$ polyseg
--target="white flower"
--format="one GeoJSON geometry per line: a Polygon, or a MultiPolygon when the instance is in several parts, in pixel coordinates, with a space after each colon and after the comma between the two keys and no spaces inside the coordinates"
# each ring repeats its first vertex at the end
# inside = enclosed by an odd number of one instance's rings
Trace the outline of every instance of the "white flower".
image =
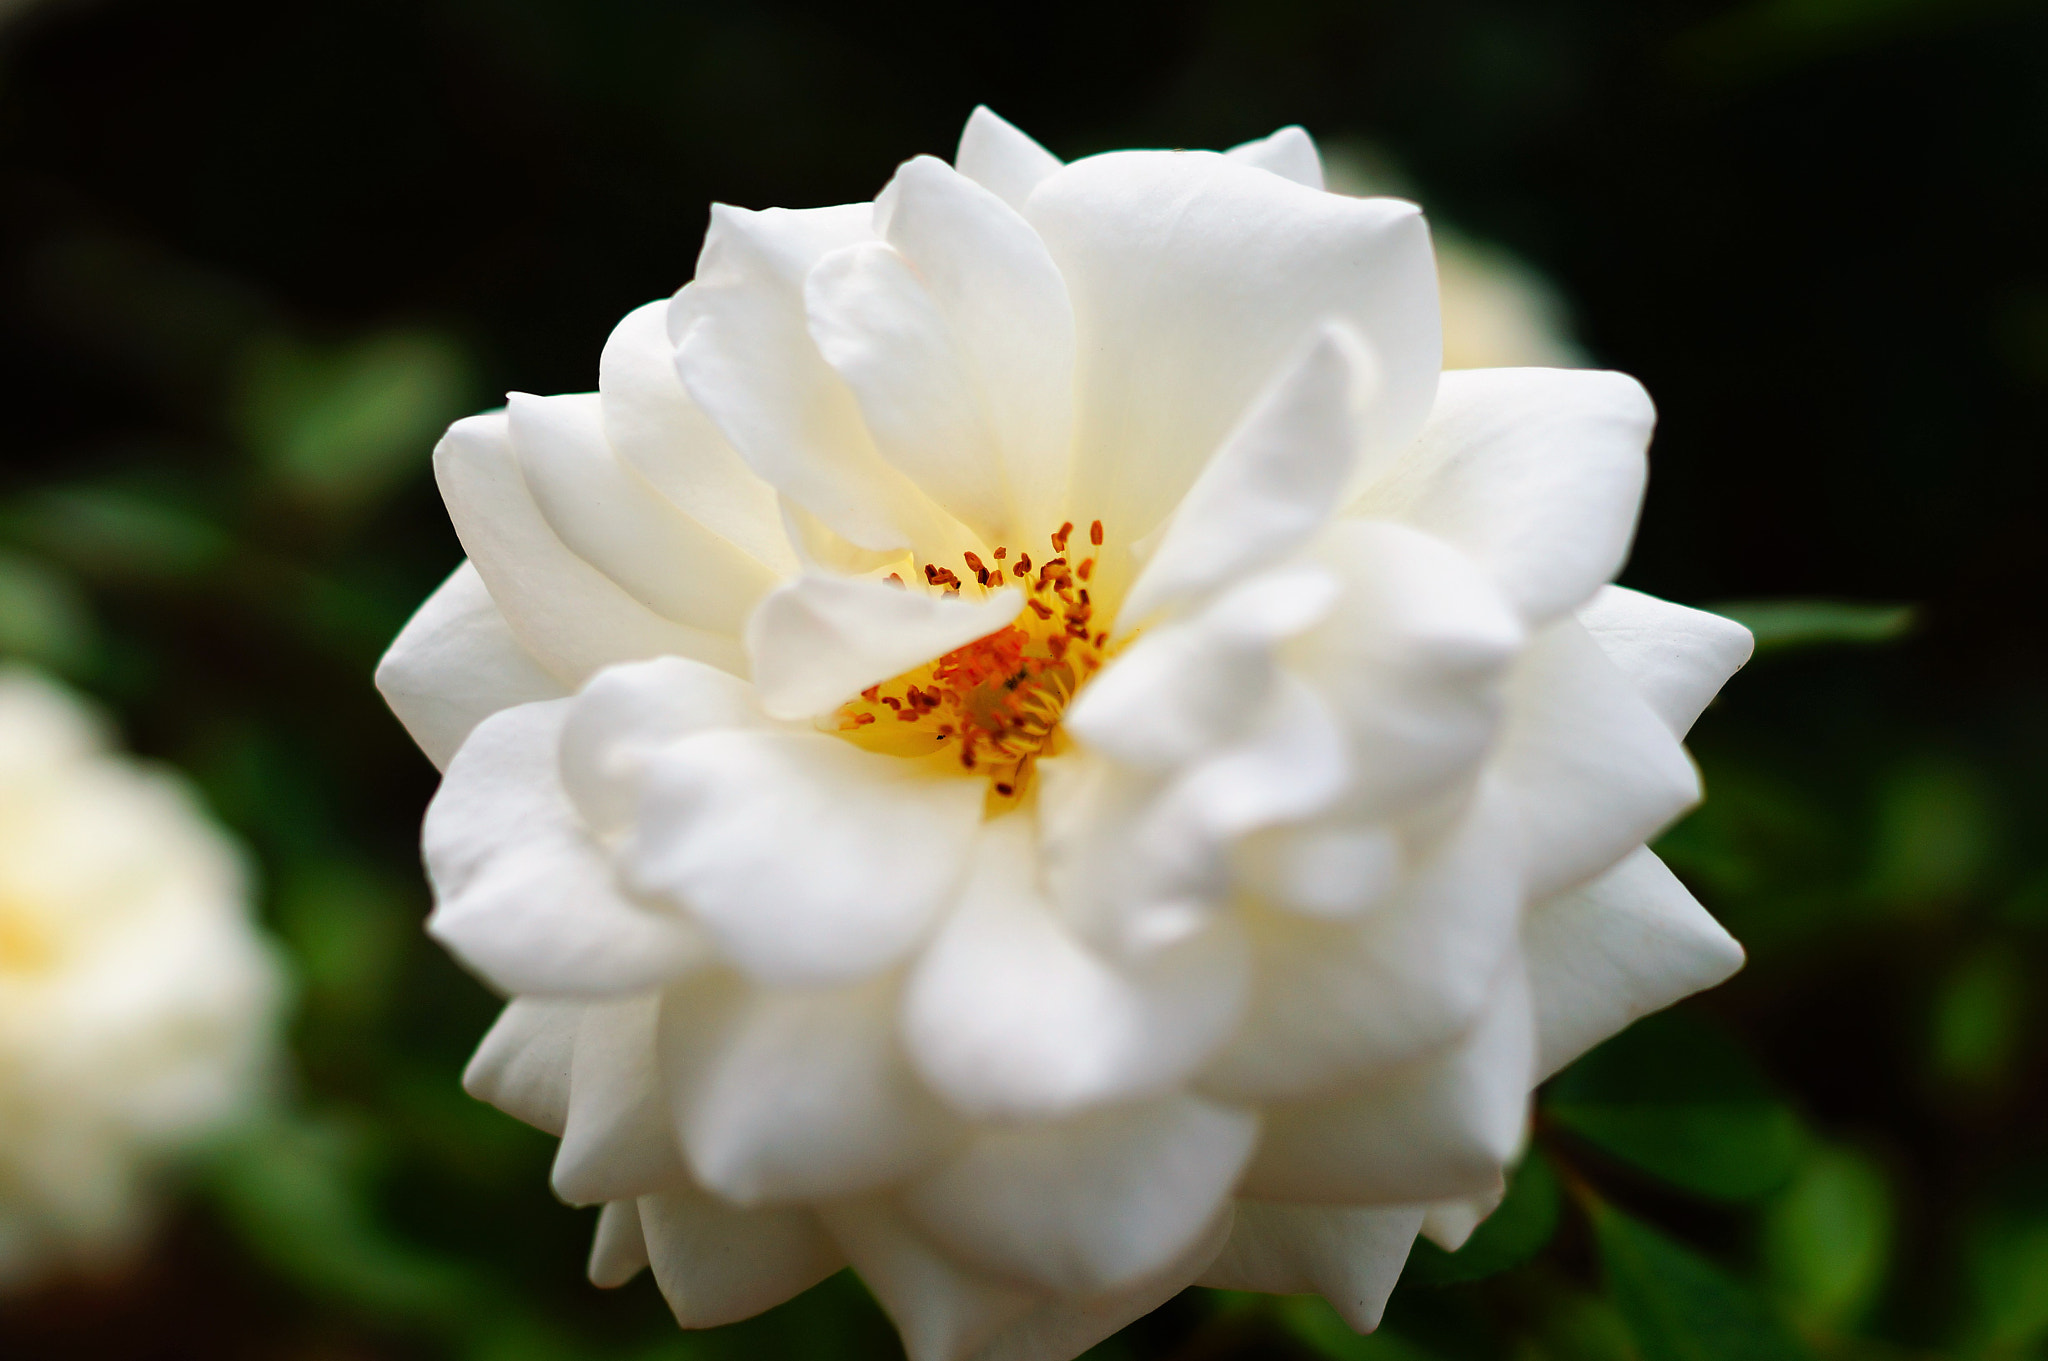
{"type": "Polygon", "coordinates": [[[111,753],[99,725],[72,696],[30,672],[0,669],[0,1285],[18,1287],[64,1265],[96,1266],[130,1246],[148,1221],[150,1175],[177,1154],[244,1114],[256,1098],[275,1045],[280,982],[271,954],[253,930],[239,854],[175,777],[111,753]]]}
{"type": "Polygon", "coordinates": [[[569,1202],[603,1204],[590,1274],[612,1285],[648,1263],[684,1325],[714,1325],[765,1309],[851,1262],[894,1318],[913,1358],[1069,1358],[1191,1282],[1323,1295],[1369,1329],[1420,1225],[1454,1243],[1497,1199],[1535,1081],[1635,1017],[1727,976],[1741,952],[1643,845],[1699,796],[1680,736],[1750,648],[1740,626],[1608,585],[1628,550],[1653,412],[1639,385],[1618,374],[1530,369],[1441,373],[1436,282],[1424,221],[1410,203],[1325,194],[1314,145],[1298,128],[1228,152],[1118,152],[1065,165],[983,109],[969,121],[955,165],[912,159],[873,203],[804,211],[715,209],[694,283],[627,316],[603,351],[598,394],[533,398],[455,424],[435,455],[442,493],[470,557],[392,646],[379,684],[445,777],[424,829],[437,937],[513,1000],[468,1069],[469,1090],[562,1138],[553,1186],[569,1202]]]}

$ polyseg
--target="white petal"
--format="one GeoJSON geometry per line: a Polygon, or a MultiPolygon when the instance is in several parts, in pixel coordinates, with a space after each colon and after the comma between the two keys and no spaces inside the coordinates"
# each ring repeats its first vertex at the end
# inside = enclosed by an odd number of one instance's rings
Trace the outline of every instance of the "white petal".
{"type": "Polygon", "coordinates": [[[537,397],[515,393],[508,398],[508,431],[524,477],[544,518],[568,548],[665,618],[708,633],[735,638],[754,604],[776,584],[776,574],[677,509],[614,454],[605,438],[598,394],[537,397]]]}
{"type": "Polygon", "coordinates": [[[864,576],[903,562],[905,556],[901,549],[874,551],[857,546],[787,496],[781,496],[779,502],[786,537],[802,569],[843,576],[864,576]]]}
{"type": "Polygon", "coordinates": [[[1328,611],[1337,595],[1337,581],[1321,569],[1296,567],[1269,572],[1236,585],[1196,615],[1156,627],[1136,640],[1082,690],[1063,716],[1063,727],[1087,744],[1135,767],[1165,771],[1185,764],[1248,732],[1255,724],[1280,678],[1273,659],[1276,644],[1311,627],[1328,611]]]}
{"type": "Polygon", "coordinates": [[[472,564],[466,561],[420,606],[379,662],[374,682],[400,721],[438,769],[443,769],[476,724],[501,709],[532,701],[562,697],[566,690],[520,646],[472,564]]]}
{"type": "Polygon", "coordinates": [[[1024,211],[1059,265],[1075,307],[1080,373],[1075,452],[1077,515],[1099,515],[1120,542],[1135,542],[1161,523],[1279,367],[1327,319],[1346,321],[1363,335],[1380,365],[1379,397],[1361,417],[1367,449],[1397,449],[1414,436],[1430,407],[1440,355],[1435,281],[1426,228],[1413,204],[1330,196],[1207,152],[1121,152],[1075,162],[1040,183],[1024,211]]]}
{"type": "Polygon", "coordinates": [[[697,1191],[680,1190],[641,1197],[637,1205],[655,1278],[679,1324],[686,1328],[709,1328],[745,1319],[786,1301],[840,1269],[846,1263],[811,1211],[799,1209],[744,1210],[697,1191]]]}
{"type": "Polygon", "coordinates": [[[926,1239],[884,1200],[841,1202],[822,1209],[820,1217],[898,1329],[909,1361],[963,1361],[1006,1326],[1033,1310],[1039,1301],[1036,1294],[969,1269],[926,1239]]]}
{"type": "Polygon", "coordinates": [[[1208,1263],[1214,1259],[1228,1238],[1233,1217],[1228,1203],[1182,1257],[1161,1271],[1115,1291],[1078,1299],[1063,1297],[1046,1301],[1007,1328],[973,1356],[972,1361],[1069,1361],[1156,1309],[1194,1283],[1208,1263]]]}
{"type": "Polygon", "coordinates": [[[1319,695],[1293,677],[1282,675],[1261,712],[1257,725],[1238,742],[1214,753],[1184,773],[1167,792],[1156,815],[1185,845],[1199,842],[1217,845],[1279,822],[1302,819],[1320,811],[1345,790],[1350,774],[1342,734],[1319,695]]]}
{"type": "Polygon", "coordinates": [[[1302,353],[1276,375],[1189,488],[1118,614],[1118,634],[1126,633],[1162,610],[1197,598],[1293,555],[1330,516],[1353,473],[1359,436],[1352,414],[1375,385],[1374,361],[1355,332],[1339,322],[1321,327],[1302,353]]]}
{"type": "Polygon", "coordinates": [[[1547,369],[1485,369],[1445,372],[1430,418],[1413,446],[1386,475],[1369,486],[1354,507],[1359,514],[1402,520],[1463,549],[1487,569],[1532,628],[1580,606],[1617,573],[1627,555],[1641,502],[1654,409],[1639,383],[1623,374],[1599,371],[1547,369]]]}
{"type": "Polygon", "coordinates": [[[626,1284],[649,1265],[649,1257],[636,1201],[624,1200],[608,1203],[601,1210],[586,1273],[592,1283],[601,1288],[615,1288],[626,1284]]]}
{"type": "Polygon", "coordinates": [[[1460,1249],[1476,1229],[1499,1205],[1504,1198],[1506,1186],[1504,1181],[1501,1186],[1482,1195],[1438,1202],[1429,1207],[1423,1219],[1422,1233],[1445,1252],[1454,1252],[1460,1249]]]}
{"type": "Polygon", "coordinates": [[[797,568],[782,528],[775,490],[750,469],[688,395],[677,373],[666,319],[673,300],[665,298],[633,310],[616,326],[603,349],[599,368],[604,434],[619,457],[688,516],[781,576],[797,568]]]}
{"type": "Polygon", "coordinates": [[[853,392],[879,454],[948,512],[989,542],[999,541],[1008,527],[1008,503],[1000,455],[964,355],[931,293],[903,257],[887,243],[869,242],[841,248],[822,259],[806,280],[805,300],[810,332],[820,352],[853,392]]]}
{"type": "Polygon", "coordinates": [[[1010,204],[931,157],[909,160],[877,200],[877,228],[911,264],[942,315],[970,375],[998,450],[1009,501],[1009,534],[1026,540],[1056,526],[1068,484],[1071,453],[1075,352],[1074,317],[1066,286],[1044,243],[1010,204]]]}
{"type": "Polygon", "coordinates": [[[625,853],[637,886],[687,908],[728,958],[758,978],[775,982],[817,981],[860,977],[899,958],[924,935],[936,911],[957,889],[985,797],[985,785],[976,779],[929,776],[913,763],[864,751],[824,734],[724,731],[689,737],[646,762],[646,790],[636,836],[625,853]]]}
{"type": "Polygon", "coordinates": [[[1359,916],[1385,898],[1401,881],[1404,857],[1399,838],[1387,827],[1329,821],[1250,837],[1234,848],[1240,881],[1271,906],[1334,922],[1359,916]]]}
{"type": "Polygon", "coordinates": [[[614,1203],[688,1182],[663,1096],[655,1056],[655,1028],[660,1002],[658,993],[593,1004],[585,1009],[578,1029],[572,1066],[568,1117],[550,1179],[556,1194],[568,1204],[614,1203]]]}
{"type": "Polygon", "coordinates": [[[1682,738],[1718,690],[1750,657],[1755,641],[1747,628],[1721,616],[1675,604],[1625,588],[1607,586],[1578,614],[1582,625],[1676,735],[1682,738]]]}
{"type": "Polygon", "coordinates": [[[956,170],[996,194],[1012,208],[1020,211],[1037,185],[1060,168],[1062,163],[1041,145],[984,106],[977,106],[965,124],[955,157],[956,170]]]}
{"type": "Polygon", "coordinates": [[[529,997],[510,1001],[485,1036],[462,1074],[463,1090],[519,1120],[559,1137],[566,1125],[570,1092],[570,1071],[577,1027],[586,1004],[580,1001],[529,997]]]}
{"type": "Polygon", "coordinates": [[[891,678],[1005,627],[1023,607],[1023,593],[1006,587],[981,600],[925,593],[872,580],[856,580],[813,573],[801,577],[768,596],[747,626],[746,637],[756,685],[766,712],[778,718],[801,718],[827,713],[871,685],[891,678]]]}
{"type": "Polygon", "coordinates": [[[1698,773],[1670,728],[1618,671],[1575,620],[1565,618],[1536,637],[1510,680],[1508,721],[1495,767],[1518,796],[1530,858],[1529,889],[1532,899],[1544,898],[1600,874],[1699,801],[1698,773]]]}
{"type": "Polygon", "coordinates": [[[682,658],[659,658],[608,668],[590,681],[575,699],[561,733],[560,752],[561,781],[586,825],[602,836],[627,831],[637,810],[641,777],[647,757],[694,733],[724,728],[768,727],[749,685],[724,671],[682,658]]]}
{"type": "Polygon", "coordinates": [[[753,471],[858,546],[876,550],[906,547],[931,512],[914,488],[878,456],[852,395],[821,356],[807,331],[802,282],[816,261],[830,250],[872,238],[867,204],[810,210],[751,211],[716,204],[694,281],[676,296],[668,317],[669,332],[678,342],[675,365],[687,391],[753,471]]]}
{"type": "Polygon", "coordinates": [[[1312,189],[1324,190],[1325,184],[1321,159],[1311,135],[1297,124],[1281,128],[1267,137],[1236,145],[1225,153],[1230,159],[1266,170],[1312,189]]]}
{"type": "Polygon", "coordinates": [[[513,451],[503,411],[456,421],[435,449],[434,468],[442,496],[463,546],[520,645],[561,684],[571,688],[607,664],[668,654],[692,657],[737,672],[745,659],[735,640],[681,625],[659,614],[562,543],[533,499],[513,451]]]}
{"type": "Polygon", "coordinates": [[[617,884],[610,859],[577,819],[561,786],[556,756],[561,727],[574,700],[555,700],[508,709],[482,722],[458,753],[426,813],[422,847],[437,901],[428,932],[496,986],[513,993],[611,993],[639,991],[685,972],[700,962],[705,948],[699,933],[679,917],[632,901],[617,884]]]}
{"type": "Polygon", "coordinates": [[[1108,1290],[1163,1269],[1188,1250],[1214,1221],[1257,1138],[1256,1114],[1180,1095],[1091,1113],[1061,1123],[985,1128],[963,1152],[937,1172],[905,1189],[903,1202],[920,1223],[943,1242],[986,1268],[1068,1294],[1108,1290]]]}
{"type": "Polygon", "coordinates": [[[1080,746],[1040,765],[1045,851],[1054,896],[1078,928],[1108,949],[1141,954],[1198,928],[1228,892],[1228,843],[1264,825],[1308,816],[1340,795],[1349,774],[1342,736],[1319,697],[1275,666],[1272,643],[1313,623],[1334,596],[1334,583],[1316,568],[1273,571],[1233,589],[1201,614],[1158,627],[1137,640],[1080,694],[1063,721],[1080,746]]]}
{"type": "Polygon", "coordinates": [[[1524,924],[1523,937],[1535,999],[1539,1041],[1539,1076],[1547,1077],[1640,1017],[1725,980],[1743,965],[1743,949],[1701,906],[1651,851],[1642,847],[1591,883],[1536,904],[1524,924]]]}
{"type": "Polygon", "coordinates": [[[1401,888],[1352,921],[1321,921],[1289,913],[1266,912],[1249,924],[1254,963],[1251,997],[1237,1034],[1203,1073],[1202,1088],[1232,1100],[1257,1101],[1298,1098],[1387,1071],[1447,1045],[1468,1030],[1493,1000],[1493,982],[1515,945],[1523,896],[1514,808],[1507,792],[1488,782],[1446,835],[1413,851],[1414,866],[1401,888]]]}
{"type": "Polygon", "coordinates": [[[1014,817],[990,826],[980,839],[975,868],[961,903],[912,972],[904,1002],[904,1037],[922,1074],[953,1107],[976,1119],[1041,1118],[1064,1115],[1107,1101],[1155,1095],[1176,1086],[1226,1034],[1235,1017],[1243,983],[1242,943],[1226,921],[1139,964],[1111,964],[1067,932],[1037,888],[1028,828],[1014,817]]]}
{"type": "Polygon", "coordinates": [[[1095,830],[1093,850],[1079,861],[1092,866],[1093,884],[1076,884],[1075,848],[1063,841],[1050,851],[1065,901],[1082,925],[1122,954],[1142,958],[1203,928],[1233,893],[1231,854],[1239,838],[1275,824],[1312,816],[1342,795],[1349,773],[1341,733],[1313,691],[1284,675],[1259,710],[1254,729],[1166,781],[1157,795],[1122,819],[1106,820],[1095,830]]]}
{"type": "Polygon", "coordinates": [[[963,1132],[918,1083],[896,1043],[897,984],[888,977],[840,988],[754,988],[735,978],[708,977],[669,995],[662,1012],[661,1060],[690,1165],[702,1185],[739,1204],[830,1199],[862,1193],[922,1170],[956,1145],[963,1132]]]}
{"type": "Polygon", "coordinates": [[[1286,646],[1286,665],[1318,687],[1347,729],[1356,779],[1350,797],[1360,818],[1397,818],[1438,798],[1470,777],[1497,739],[1503,710],[1505,672],[1524,641],[1523,630],[1498,591],[1470,559],[1427,535],[1386,522],[1348,521],[1333,527],[1316,553],[1344,585],[1326,620],[1286,646]]]}
{"type": "Polygon", "coordinates": [[[1354,1329],[1364,1334],[1378,1327],[1387,1299],[1400,1276],[1425,1213],[1421,1207],[1365,1207],[1301,1205],[1239,1200],[1230,1241],[1199,1282],[1208,1287],[1279,1294],[1318,1293],[1328,1300],[1354,1329]]]}
{"type": "Polygon", "coordinates": [[[1500,1183],[1504,1168],[1521,1150],[1534,1075],[1535,1039],[1528,985],[1519,959],[1513,959],[1496,982],[1494,1000],[1472,1033],[1446,1054],[1416,1062],[1355,1093],[1330,1099],[1268,1108],[1266,1129],[1243,1184],[1244,1193],[1255,1198],[1320,1203],[1407,1205],[1492,1191],[1500,1183]]]}
{"type": "MultiPolygon", "coordinates": [[[[1132,853],[1133,833],[1157,802],[1165,780],[1157,774],[1136,770],[1089,748],[1077,747],[1056,758],[1043,759],[1038,763],[1040,835],[1046,886],[1064,921],[1095,949],[1127,962],[1147,954],[1134,938],[1160,913],[1158,864],[1132,853]]],[[[1198,929],[1216,914],[1184,906],[1171,909],[1184,936],[1198,929]]],[[[1149,944],[1163,945],[1174,932],[1152,932],[1149,944]]]]}

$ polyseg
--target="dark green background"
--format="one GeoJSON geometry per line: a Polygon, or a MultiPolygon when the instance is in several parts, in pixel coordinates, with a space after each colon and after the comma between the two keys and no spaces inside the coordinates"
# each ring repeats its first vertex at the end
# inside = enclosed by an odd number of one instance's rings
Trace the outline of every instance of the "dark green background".
{"type": "Polygon", "coordinates": [[[888,1357],[895,1343],[856,1283],[843,1277],[757,1323],[700,1337],[676,1333],[647,1281],[606,1296],[580,1283],[590,1213],[557,1206],[544,1189],[549,1141],[461,1097],[454,1079],[493,1004],[423,939],[414,832],[434,779],[367,685],[377,651],[459,554],[425,471],[438,425],[518,390],[587,390],[611,322],[690,276],[709,200],[798,206],[869,197],[907,155],[948,152],[971,105],[986,101],[1066,157],[1123,145],[1228,145],[1290,121],[1391,157],[1435,216],[1520,252],[1562,286],[1591,353],[1644,379],[1663,413],[1632,584],[1690,603],[1792,598],[1916,606],[1909,633],[1825,608],[1786,620],[1695,733],[1711,799],[1661,849],[1753,953],[1736,982],[1600,1051],[1545,1091],[1535,1158],[1499,1219],[1455,1257],[1420,1249],[1380,1335],[1360,1343],[1318,1305],[1191,1293],[1108,1345],[1108,1357],[2031,1357],[2048,1352],[2048,1060],[2041,987],[2048,950],[2048,549],[2042,457],[2048,421],[2048,12],[1993,0],[1754,0],[1733,6],[1589,0],[1101,5],[717,5],[629,0],[303,0],[299,3],[45,0],[0,28],[0,650],[54,668],[114,710],[136,747],[188,769],[262,862],[264,912],[301,976],[293,1035],[300,1076],[285,1114],[211,1152],[158,1245],[128,1273],[0,1304],[0,1355],[99,1358],[476,1358],[888,1357]]]}

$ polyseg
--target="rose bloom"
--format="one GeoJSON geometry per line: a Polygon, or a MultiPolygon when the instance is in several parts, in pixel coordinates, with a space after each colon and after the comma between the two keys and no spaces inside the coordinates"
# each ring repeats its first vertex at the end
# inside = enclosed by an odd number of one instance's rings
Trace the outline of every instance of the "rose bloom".
{"type": "Polygon", "coordinates": [[[21,1288],[62,1267],[102,1267],[132,1246],[150,1220],[152,1176],[177,1155],[247,1113],[262,1092],[276,1046],[281,977],[272,955],[253,927],[240,855],[180,780],[111,752],[99,723],[75,698],[31,672],[0,669],[0,1286],[21,1288]]]}
{"type": "Polygon", "coordinates": [[[648,1266],[686,1327],[746,1318],[851,1263],[895,1321],[914,1360],[1070,1358],[1189,1284],[1325,1295],[1358,1329],[1372,1328],[1418,1230],[1454,1246],[1499,1198],[1536,1082],[1636,1017],[1729,975],[1742,953],[1644,845],[1701,792],[1680,736],[1751,648],[1739,625],[1609,585],[1627,552],[1644,484],[1652,405],[1627,376],[1540,368],[1442,372],[1437,281],[1425,222],[1412,203],[1325,193],[1314,144],[1296,128],[1225,153],[1126,151],[1065,164],[983,109],[954,160],[911,159],[873,202],[802,211],[715,208],[693,283],[626,316],[603,349],[596,394],[531,398],[455,424],[435,454],[439,485],[470,560],[421,608],[379,670],[383,693],[445,776],[423,833],[438,938],[511,1001],[465,1075],[471,1092],[562,1138],[552,1184],[572,1204],[602,1204],[590,1275],[608,1286],[648,1266]]]}

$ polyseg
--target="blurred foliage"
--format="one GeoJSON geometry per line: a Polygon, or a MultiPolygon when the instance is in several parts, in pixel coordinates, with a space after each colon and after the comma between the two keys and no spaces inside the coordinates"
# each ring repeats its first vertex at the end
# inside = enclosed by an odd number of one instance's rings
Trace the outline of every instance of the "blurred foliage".
{"type": "Polygon", "coordinates": [[[354,1361],[890,1357],[896,1343],[867,1294],[845,1274],[745,1326],[682,1335],[646,1278],[608,1296],[581,1282],[593,1217],[547,1195],[551,1141],[463,1097],[456,1078],[496,1003],[423,938],[416,822],[435,779],[368,686],[377,653],[459,554],[427,473],[434,431],[506,390],[587,390],[609,324],[687,278],[707,201],[804,204],[866,196],[905,154],[947,150],[968,107],[984,99],[1066,155],[1122,144],[1223,145],[1298,120],[1332,142],[1388,148],[1433,212],[1536,263],[1574,303],[1586,348],[1647,382],[1663,413],[1631,585],[1717,606],[1757,632],[1758,656],[1693,735],[1711,798],[1658,848],[1752,954],[1733,984],[1624,1034],[1549,1083],[1504,1205],[1456,1253],[1419,1243],[1380,1333],[1359,1338],[1321,1301],[1188,1293],[1098,1349],[1098,1358],[1339,1357],[1372,1361],[2011,1358],[2048,1356],[2048,836],[2048,465],[2048,275],[2039,166],[2048,163],[2048,12],[2023,0],[1464,0],[1430,7],[1344,0],[974,8],[632,0],[106,0],[0,5],[0,372],[10,403],[0,487],[0,653],[33,659],[95,692],[142,750],[188,769],[261,862],[266,917],[298,968],[297,1088],[286,1112],[214,1150],[157,1250],[123,1275],[0,1305],[0,1355],[354,1361]]]}
{"type": "Polygon", "coordinates": [[[1906,636],[1917,621],[1911,606],[1885,606],[1841,602],[1788,600],[1780,601],[1725,603],[1713,605],[1712,610],[1747,626],[1755,637],[1757,654],[1765,655],[1781,649],[1831,643],[1887,643],[1906,636]]]}

